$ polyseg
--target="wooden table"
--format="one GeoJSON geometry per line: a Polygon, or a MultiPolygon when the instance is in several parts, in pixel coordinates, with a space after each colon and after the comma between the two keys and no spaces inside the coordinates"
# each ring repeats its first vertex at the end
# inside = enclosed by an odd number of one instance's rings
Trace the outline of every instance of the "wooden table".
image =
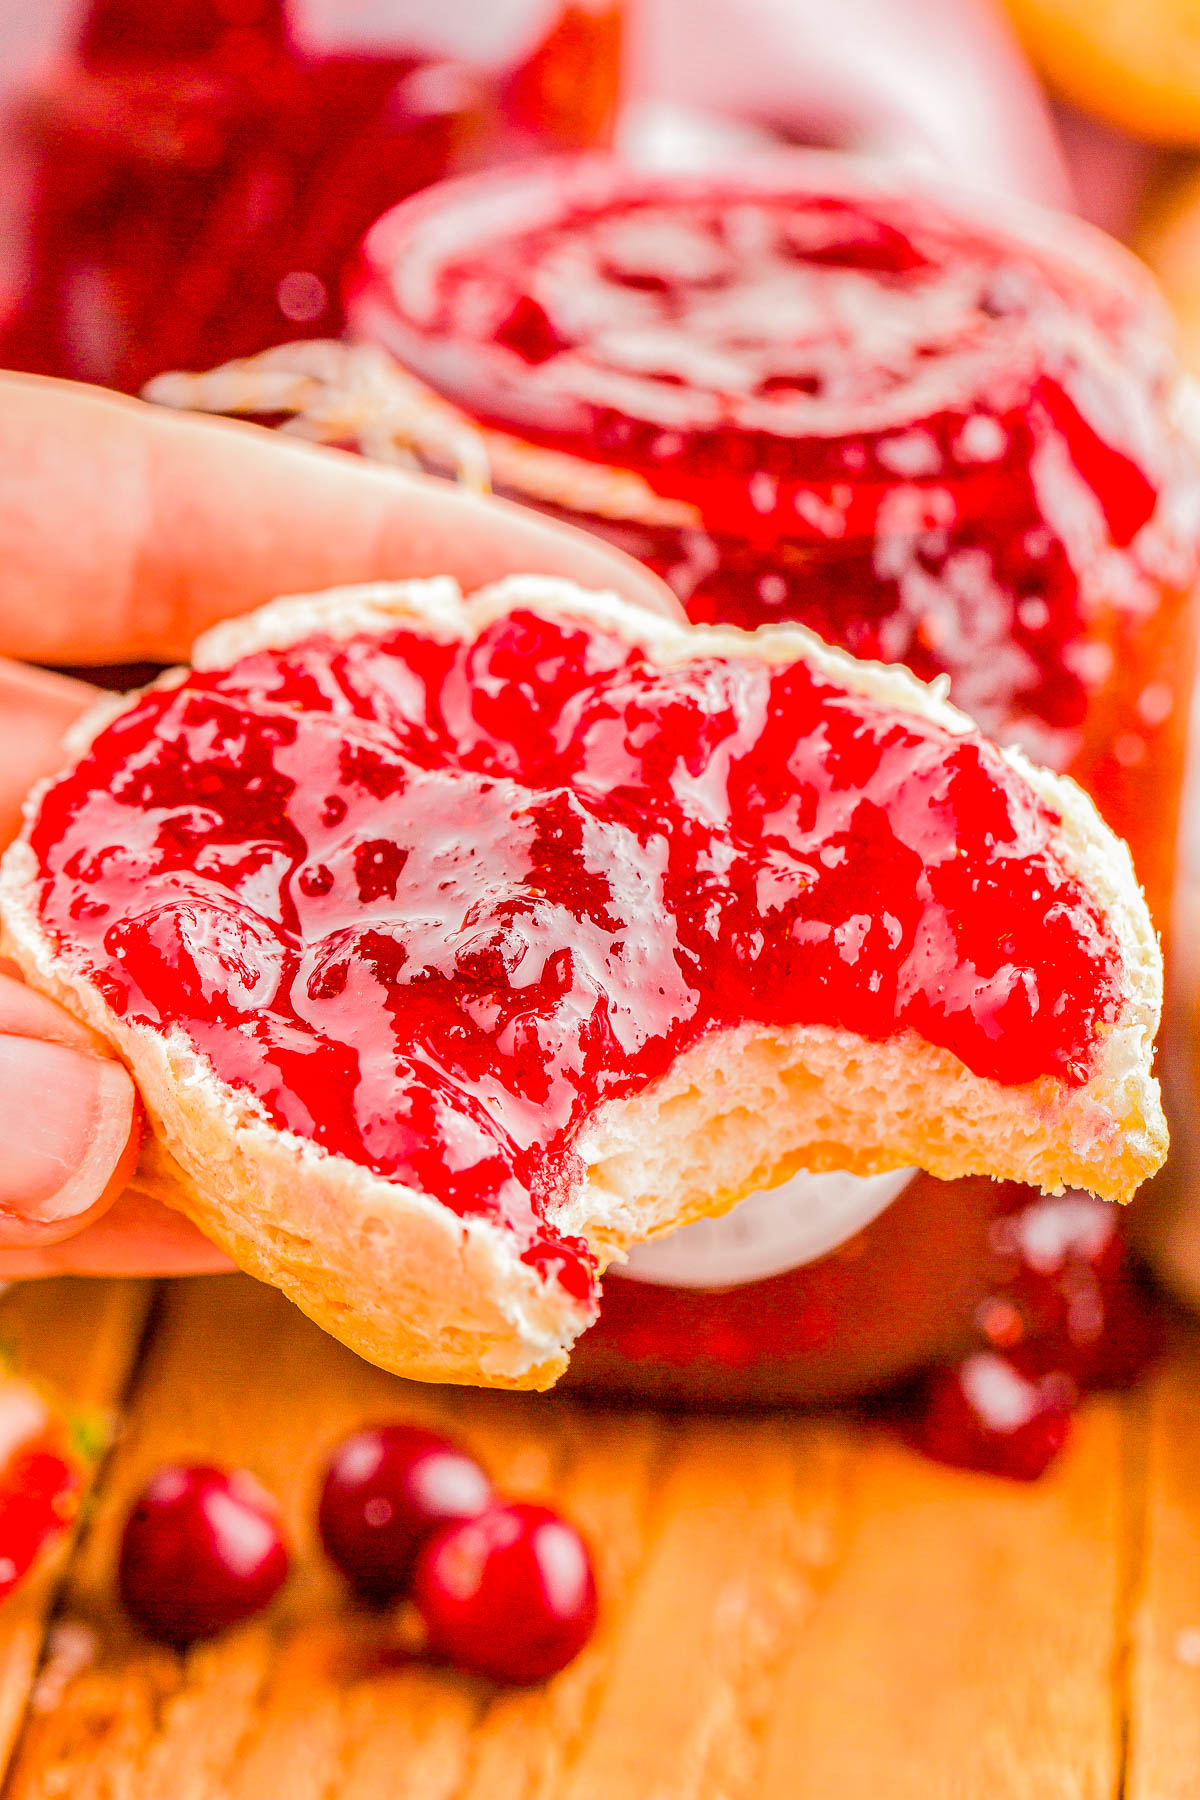
{"type": "Polygon", "coordinates": [[[9,1758],[5,1800],[694,1800],[1193,1800],[1200,1792],[1200,1338],[1182,1330],[1173,1353],[1138,1395],[1089,1403],[1068,1454],[1051,1477],[1029,1489],[926,1465],[873,1426],[829,1416],[681,1419],[555,1398],[411,1387],[367,1367],[307,1323],[275,1293],[238,1276],[167,1285],[65,1282],[15,1288],[0,1300],[0,1334],[81,1400],[124,1405],[125,1425],[78,1541],[0,1611],[0,1746],[9,1758]],[[545,1689],[513,1694],[388,1656],[380,1625],[350,1607],[312,1544],[313,1483],[325,1448],[352,1425],[386,1415],[447,1423],[479,1452],[503,1486],[558,1502],[591,1534],[605,1600],[600,1632],[576,1663],[545,1689]],[[182,1659],[139,1641],[113,1607],[114,1537],[133,1491],[156,1464],[175,1456],[245,1462],[283,1499],[298,1550],[296,1574],[270,1614],[182,1659]]]}

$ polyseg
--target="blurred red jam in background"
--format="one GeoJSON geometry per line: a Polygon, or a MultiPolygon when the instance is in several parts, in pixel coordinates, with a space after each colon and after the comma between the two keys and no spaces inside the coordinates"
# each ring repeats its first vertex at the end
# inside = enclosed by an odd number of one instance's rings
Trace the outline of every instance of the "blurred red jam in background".
{"type": "Polygon", "coordinates": [[[1130,846],[1158,925],[1167,927],[1192,655],[1198,500],[1193,462],[1177,421],[1179,380],[1165,312],[1144,271],[1121,247],[1075,220],[955,194],[941,186],[818,153],[717,177],[644,176],[589,157],[448,183],[399,207],[368,234],[350,310],[354,333],[379,345],[482,434],[496,488],[611,538],[662,574],[696,622],[747,626],[796,619],[857,656],[905,664],[924,680],[948,676],[951,696],[990,735],[1076,777],[1130,846]]]}
{"type": "Polygon", "coordinates": [[[134,390],[164,367],[203,367],[292,337],[335,335],[341,328],[339,273],[366,228],[385,207],[448,173],[548,150],[603,145],[610,134],[617,93],[620,0],[390,0],[93,0],[74,9],[46,0],[0,22],[0,225],[7,240],[0,292],[0,364],[134,390]]]}

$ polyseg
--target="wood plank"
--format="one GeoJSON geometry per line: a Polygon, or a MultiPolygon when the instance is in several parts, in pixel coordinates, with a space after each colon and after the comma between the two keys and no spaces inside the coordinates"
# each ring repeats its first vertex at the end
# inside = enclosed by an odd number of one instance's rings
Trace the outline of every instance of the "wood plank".
{"type": "MultiPolygon", "coordinates": [[[[12,1348],[18,1369],[51,1382],[68,1402],[83,1408],[116,1409],[126,1387],[141,1338],[152,1289],[146,1282],[60,1280],[17,1284],[0,1295],[0,1340],[12,1348]]],[[[52,1551],[0,1610],[0,1775],[6,1766],[19,1731],[41,1653],[48,1617],[70,1556],[71,1540],[66,1538],[52,1551]]]]}
{"type": "Polygon", "coordinates": [[[1039,1487],[1024,1489],[928,1466],[874,1429],[827,1417],[687,1418],[595,1406],[562,1397],[493,1395],[406,1385],[369,1368],[317,1331],[270,1291],[235,1276],[171,1286],[97,1513],[72,1569],[66,1609],[98,1630],[99,1656],[67,1683],[60,1705],[29,1719],[7,1800],[68,1794],[75,1800],[250,1800],[274,1792],[299,1800],[804,1800],[889,1799],[1104,1800],[1118,1792],[1128,1527],[1141,1475],[1122,1401],[1093,1402],[1059,1471],[1039,1487]],[[547,1688],[512,1694],[387,1655],[387,1627],[349,1605],[312,1543],[312,1501],[322,1455],[340,1433],[378,1415],[418,1418],[456,1430],[512,1491],[550,1496],[577,1518],[595,1544],[604,1599],[602,1626],[589,1650],[547,1688]],[[111,1573],[117,1531],[131,1495],[153,1466],[174,1455],[246,1462],[281,1496],[298,1549],[297,1572],[273,1614],[182,1659],[142,1644],[114,1612],[111,1573]]]}
{"type": "Polygon", "coordinates": [[[1200,1788],[1200,1333],[1187,1329],[1176,1352],[1157,1374],[1149,1389],[1145,1441],[1147,1476],[1141,1570],[1134,1599],[1129,1668],[1129,1753],[1126,1800],[1193,1800],[1200,1788]]]}
{"type": "Polygon", "coordinates": [[[779,1663],[793,1637],[804,1630],[837,1556],[840,1495],[849,1453],[843,1428],[816,1418],[783,1415],[760,1420],[697,1420],[678,1430],[662,1479],[658,1530],[631,1604],[619,1624],[617,1648],[600,1707],[563,1794],[571,1800],[608,1800],[609,1796],[755,1795],[759,1745],[771,1706],[787,1702],[776,1690],[779,1663]]]}
{"type": "Polygon", "coordinates": [[[880,1436],[865,1440],[847,1497],[842,1561],[782,1674],[765,1751],[760,1800],[838,1800],[887,1794],[888,1800],[1046,1800],[1105,1800],[1119,1789],[1120,1707],[1115,1682],[1125,1586],[1122,1410],[1116,1401],[1092,1401],[1078,1420],[1073,1445],[1057,1468],[1030,1488],[934,1467],[880,1436]]]}

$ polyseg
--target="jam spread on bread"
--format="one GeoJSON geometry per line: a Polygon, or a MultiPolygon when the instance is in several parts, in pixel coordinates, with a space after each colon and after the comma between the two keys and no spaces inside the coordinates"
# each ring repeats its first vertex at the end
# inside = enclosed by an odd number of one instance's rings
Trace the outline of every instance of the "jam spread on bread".
{"type": "Polygon", "coordinates": [[[803,661],[773,662],[728,648],[665,662],[595,621],[523,610],[498,616],[469,641],[411,627],[339,641],[320,635],[166,681],[137,698],[46,793],[31,829],[42,926],[124,1022],[183,1032],[227,1083],[253,1096],[274,1124],[464,1214],[491,1214],[518,1234],[526,1259],[581,1297],[589,1290],[587,1249],[546,1223],[545,1200],[570,1184],[573,1140],[602,1103],[645,1087],[702,1036],[746,1025],[843,1027],[875,1042],[911,1031],[996,1083],[1085,1082],[1121,1004],[1122,960],[1110,927],[1056,848],[1057,819],[992,745],[850,691],[803,661]]]}
{"type": "MultiPolygon", "coordinates": [[[[793,156],[773,169],[711,176],[648,176],[590,159],[454,181],[394,209],[370,231],[350,288],[350,323],[367,350],[332,345],[297,405],[305,432],[330,437],[329,420],[361,419],[348,440],[375,455],[391,431],[452,473],[461,429],[473,434],[498,490],[609,537],[663,575],[696,621],[748,625],[798,619],[851,652],[951,678],[951,697],[991,735],[1077,777],[1129,844],[1160,930],[1168,926],[1191,671],[1198,487],[1179,417],[1180,386],[1163,309],[1134,259],[1081,224],[970,198],[833,156],[793,156]],[[380,346],[400,364],[395,394],[367,393],[387,373],[380,346]],[[338,356],[366,362],[339,403],[338,356]]],[[[934,1455],[1027,1475],[1061,1443],[1074,1392],[1132,1372],[1154,1338],[1109,1213],[1077,1192],[1062,1202],[1074,1227],[1049,1275],[1024,1243],[1045,1202],[1017,1184],[916,1174],[882,1213],[819,1259],[740,1285],[690,1288],[610,1280],[600,1320],[576,1347],[569,1379],[590,1387],[682,1402],[790,1401],[856,1394],[933,1364],[922,1444],[934,1455]]],[[[164,400],[270,418],[288,348],[264,362],[170,382],[164,400]]]]}

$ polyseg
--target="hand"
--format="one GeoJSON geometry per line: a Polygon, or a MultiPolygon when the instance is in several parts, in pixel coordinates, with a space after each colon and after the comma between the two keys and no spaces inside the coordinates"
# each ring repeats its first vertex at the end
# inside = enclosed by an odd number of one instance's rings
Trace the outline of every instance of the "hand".
{"type": "MultiPolygon", "coordinates": [[[[365,580],[449,573],[468,590],[510,572],[560,574],[665,611],[676,610],[668,591],[636,563],[581,532],[549,524],[527,511],[457,491],[447,484],[280,438],[252,427],[168,413],[74,384],[0,374],[0,653],[73,664],[180,660],[204,627],[282,594],[365,580]]],[[[57,1273],[189,1273],[231,1266],[186,1220],[129,1190],[141,1135],[140,1103],[129,1075],[93,1034],[58,1006],[24,986],[12,964],[0,961],[0,1278],[57,1273]]],[[[0,660],[0,843],[14,835],[27,788],[62,762],[62,733],[95,696],[86,684],[0,660]]]]}

